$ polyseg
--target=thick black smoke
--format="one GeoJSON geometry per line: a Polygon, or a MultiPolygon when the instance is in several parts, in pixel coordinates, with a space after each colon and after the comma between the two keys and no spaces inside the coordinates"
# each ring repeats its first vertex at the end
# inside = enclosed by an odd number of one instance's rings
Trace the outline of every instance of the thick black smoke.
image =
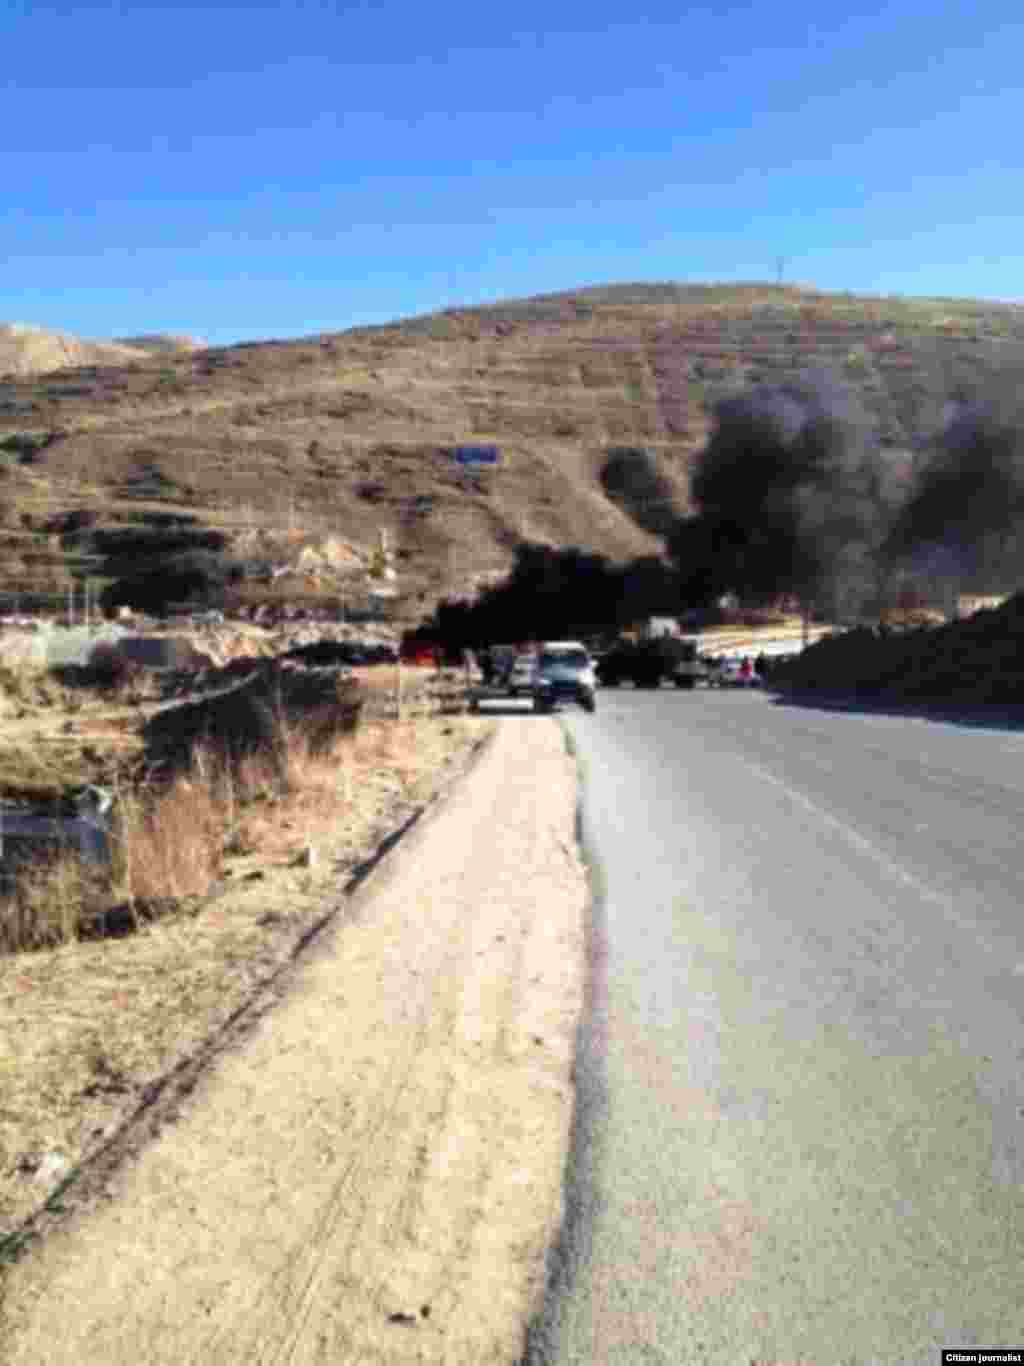
{"type": "Polygon", "coordinates": [[[679,587],[672,570],[656,557],[642,558],[623,566],[611,564],[605,557],[573,548],[562,550],[526,542],[517,548],[517,560],[509,576],[472,603],[442,603],[420,632],[423,637],[441,639],[450,649],[530,640],[599,635],[655,614],[679,611],[679,587]]]}
{"type": "Polygon", "coordinates": [[[669,550],[693,593],[733,592],[745,601],[764,601],[791,592],[805,599],[863,600],[873,592],[874,560],[888,529],[889,516],[881,458],[866,416],[848,389],[826,374],[815,374],[784,385],[763,386],[718,402],[712,436],[697,460],[690,488],[698,516],[680,522],[669,539],[669,550]]]}
{"type": "Polygon", "coordinates": [[[921,577],[968,585],[979,591],[1002,591],[1019,584],[1024,563],[1022,539],[1024,528],[1024,404],[1016,396],[1015,385],[1001,381],[1000,392],[983,398],[963,396],[947,405],[944,425],[919,453],[909,495],[894,522],[884,550],[890,559],[921,577]]]}
{"type": "Polygon", "coordinates": [[[610,450],[600,473],[600,481],[607,496],[621,507],[635,523],[653,535],[668,539],[679,521],[679,513],[673,504],[673,495],[670,485],[657,469],[648,451],[642,448],[616,447],[610,450]]]}
{"type": "Polygon", "coordinates": [[[920,447],[909,487],[898,476],[898,464],[881,449],[873,426],[848,387],[827,374],[819,373],[723,399],[716,405],[714,429],[692,472],[691,497],[696,513],[684,517],[673,505],[670,487],[646,450],[612,449],[600,476],[605,491],[644,529],[664,539],[666,554],[615,567],[598,554],[523,544],[510,577],[472,605],[444,603],[424,629],[452,646],[593,634],[655,614],[675,615],[731,592],[750,605],[788,593],[821,605],[838,621],[878,613],[903,577],[983,591],[1010,591],[1024,577],[1024,400],[1017,400],[1015,381],[1000,383],[1000,397],[951,401],[940,431],[920,447]]]}

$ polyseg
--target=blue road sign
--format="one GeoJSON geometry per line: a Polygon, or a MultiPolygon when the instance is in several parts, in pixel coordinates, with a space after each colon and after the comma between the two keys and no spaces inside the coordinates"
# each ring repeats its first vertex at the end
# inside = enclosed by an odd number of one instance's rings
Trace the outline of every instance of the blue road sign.
{"type": "Polygon", "coordinates": [[[499,464],[500,460],[499,448],[495,446],[459,446],[454,448],[454,459],[459,463],[465,466],[472,465],[484,465],[493,466],[499,464]]]}

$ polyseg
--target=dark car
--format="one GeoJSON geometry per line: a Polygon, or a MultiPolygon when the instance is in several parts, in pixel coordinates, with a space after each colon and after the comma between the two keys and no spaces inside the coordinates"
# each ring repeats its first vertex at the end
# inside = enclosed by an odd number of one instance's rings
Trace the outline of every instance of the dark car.
{"type": "Polygon", "coordinates": [[[567,700],[575,701],[586,711],[594,712],[596,704],[595,694],[596,680],[594,665],[585,647],[577,642],[549,642],[541,646],[536,686],[539,702],[548,707],[567,700]]]}

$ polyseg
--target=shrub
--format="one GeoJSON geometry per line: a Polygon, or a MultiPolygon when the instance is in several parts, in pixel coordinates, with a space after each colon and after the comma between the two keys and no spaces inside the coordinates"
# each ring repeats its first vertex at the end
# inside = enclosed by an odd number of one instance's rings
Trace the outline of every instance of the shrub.
{"type": "Polygon", "coordinates": [[[80,682],[98,687],[109,692],[121,692],[138,682],[143,672],[141,665],[121,653],[115,646],[102,642],[92,650],[88,665],[78,674],[80,682]]]}
{"type": "Polygon", "coordinates": [[[775,676],[790,687],[851,692],[879,698],[938,701],[1024,701],[1024,671],[1019,663],[1024,632],[1024,596],[1019,595],[999,609],[944,627],[920,626],[900,632],[862,628],[819,642],[777,669],[775,676]]]}

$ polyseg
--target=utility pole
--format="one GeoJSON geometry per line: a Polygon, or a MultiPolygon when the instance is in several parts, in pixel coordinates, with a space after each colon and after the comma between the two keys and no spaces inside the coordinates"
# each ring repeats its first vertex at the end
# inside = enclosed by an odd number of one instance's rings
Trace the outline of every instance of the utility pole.
{"type": "Polygon", "coordinates": [[[781,287],[782,284],[784,268],[787,263],[787,258],[781,255],[776,257],[777,286],[781,287]]]}

